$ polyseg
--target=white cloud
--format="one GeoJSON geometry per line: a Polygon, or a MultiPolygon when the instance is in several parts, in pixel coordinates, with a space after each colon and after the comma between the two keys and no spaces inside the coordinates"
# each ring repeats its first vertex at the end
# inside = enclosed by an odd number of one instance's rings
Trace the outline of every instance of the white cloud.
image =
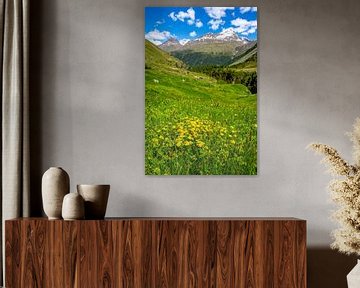
{"type": "Polygon", "coordinates": [[[257,27],[253,27],[251,28],[245,32],[244,32],[241,34],[247,35],[255,33],[257,29],[257,27]]]}
{"type": "Polygon", "coordinates": [[[167,39],[171,36],[171,33],[168,31],[164,31],[160,32],[159,30],[155,29],[145,34],[145,38],[150,41],[156,45],[162,44],[161,43],[161,42],[167,39]]]}
{"type": "Polygon", "coordinates": [[[181,20],[179,21],[183,22],[187,19],[188,19],[187,21],[189,25],[193,25],[195,22],[195,10],[191,7],[186,11],[179,11],[176,15],[175,12],[171,12],[169,15],[170,18],[174,21],[181,20]]]}
{"type": "Polygon", "coordinates": [[[226,10],[233,10],[236,8],[232,7],[204,7],[205,10],[209,17],[215,19],[221,19],[221,18],[226,16],[226,10]]]}
{"type": "Polygon", "coordinates": [[[253,21],[248,21],[250,22],[250,26],[252,27],[256,27],[257,29],[257,20],[251,20],[253,21]]]}
{"type": "Polygon", "coordinates": [[[239,9],[241,14],[244,14],[250,11],[251,11],[252,8],[250,7],[240,7],[239,9]]]}
{"type": "Polygon", "coordinates": [[[173,21],[177,21],[177,17],[176,17],[174,12],[172,12],[168,15],[173,21]]]}
{"type": "Polygon", "coordinates": [[[247,35],[255,33],[257,29],[256,28],[252,28],[248,30],[241,33],[242,35],[247,36],[247,35]]]}
{"type": "Polygon", "coordinates": [[[197,19],[195,25],[198,29],[199,28],[203,26],[203,22],[202,24],[201,20],[197,19]]]}
{"type": "Polygon", "coordinates": [[[233,20],[232,19],[231,24],[236,27],[233,27],[234,31],[243,35],[248,35],[256,32],[257,28],[257,21],[255,20],[249,21],[245,19],[242,18],[238,18],[233,20]]]}
{"type": "Polygon", "coordinates": [[[159,25],[166,23],[165,22],[165,20],[163,19],[156,21],[156,24],[159,25]]]}
{"type": "Polygon", "coordinates": [[[244,14],[251,11],[252,12],[257,12],[257,7],[240,7],[239,10],[240,8],[240,13],[243,14],[244,14]]]}
{"type": "Polygon", "coordinates": [[[192,37],[194,37],[198,34],[194,31],[193,31],[188,34],[192,37]]]}
{"type": "Polygon", "coordinates": [[[177,15],[176,13],[176,17],[181,21],[184,22],[185,19],[189,18],[189,19],[194,21],[195,19],[195,12],[193,8],[189,8],[186,12],[182,11],[180,11],[177,15]]]}
{"type": "Polygon", "coordinates": [[[244,27],[249,25],[249,21],[243,18],[237,18],[233,20],[232,19],[231,23],[233,26],[240,27],[244,27]]]}
{"type": "Polygon", "coordinates": [[[189,8],[187,11],[188,14],[191,20],[195,20],[195,10],[193,8],[189,8]]]}
{"type": "Polygon", "coordinates": [[[218,29],[220,25],[224,25],[225,23],[226,22],[220,19],[216,20],[215,19],[211,19],[208,23],[208,24],[212,30],[216,30],[218,29]]]}

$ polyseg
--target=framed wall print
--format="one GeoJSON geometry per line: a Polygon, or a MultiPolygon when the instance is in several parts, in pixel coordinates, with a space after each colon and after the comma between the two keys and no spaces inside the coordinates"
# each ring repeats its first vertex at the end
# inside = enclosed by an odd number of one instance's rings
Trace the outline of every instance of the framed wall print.
{"type": "Polygon", "coordinates": [[[145,175],[257,175],[257,7],[145,7],[145,175]]]}

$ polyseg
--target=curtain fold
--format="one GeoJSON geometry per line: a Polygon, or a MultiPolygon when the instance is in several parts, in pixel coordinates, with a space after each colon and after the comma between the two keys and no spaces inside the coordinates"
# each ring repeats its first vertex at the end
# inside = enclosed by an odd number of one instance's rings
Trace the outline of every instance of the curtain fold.
{"type": "Polygon", "coordinates": [[[2,137],[1,146],[1,188],[2,210],[2,267],[4,272],[5,255],[4,244],[4,221],[8,219],[24,216],[25,217],[29,216],[29,201],[30,189],[29,181],[30,169],[29,165],[30,161],[29,156],[29,115],[28,70],[29,24],[29,0],[0,0],[0,8],[1,54],[1,122],[1,133],[2,137]]]}

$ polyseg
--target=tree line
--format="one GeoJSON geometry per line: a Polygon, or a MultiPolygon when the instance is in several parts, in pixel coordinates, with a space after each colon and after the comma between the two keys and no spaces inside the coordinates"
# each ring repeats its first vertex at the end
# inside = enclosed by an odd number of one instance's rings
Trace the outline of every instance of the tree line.
{"type": "Polygon", "coordinates": [[[246,86],[253,95],[257,93],[257,71],[244,71],[231,68],[222,66],[212,66],[206,65],[208,66],[199,66],[191,67],[190,70],[192,71],[206,74],[218,80],[224,81],[224,82],[232,84],[241,84],[246,86]]]}

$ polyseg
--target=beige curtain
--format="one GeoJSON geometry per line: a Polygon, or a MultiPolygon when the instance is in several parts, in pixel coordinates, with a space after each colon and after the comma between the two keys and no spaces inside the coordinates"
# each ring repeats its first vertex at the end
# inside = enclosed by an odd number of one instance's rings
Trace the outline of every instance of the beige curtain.
{"type": "Polygon", "coordinates": [[[2,136],[1,149],[1,167],[2,225],[2,261],[3,272],[5,260],[4,246],[4,220],[24,216],[29,216],[29,114],[28,75],[29,9],[29,0],[0,0],[0,21],[1,41],[0,45],[1,75],[1,132],[2,136]]]}

